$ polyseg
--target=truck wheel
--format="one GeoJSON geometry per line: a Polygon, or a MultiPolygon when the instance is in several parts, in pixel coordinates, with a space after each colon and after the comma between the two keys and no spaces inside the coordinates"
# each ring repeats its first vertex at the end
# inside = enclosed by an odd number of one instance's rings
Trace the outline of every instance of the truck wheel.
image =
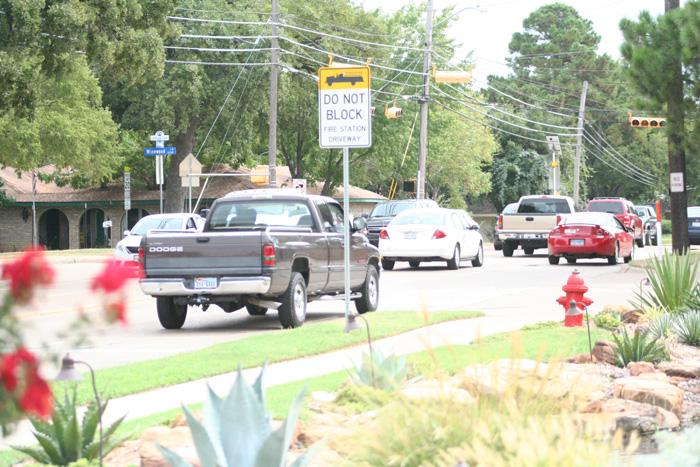
{"type": "Polygon", "coordinates": [[[506,257],[512,257],[515,249],[513,246],[508,244],[509,243],[504,243],[503,246],[503,256],[506,257]]]}
{"type": "Polygon", "coordinates": [[[476,257],[471,261],[471,263],[473,267],[480,267],[484,264],[484,259],[483,244],[480,243],[476,257]]]}
{"type": "Polygon", "coordinates": [[[534,254],[534,248],[528,247],[529,248],[524,248],[524,252],[526,255],[530,255],[534,254]]]}
{"type": "Polygon", "coordinates": [[[281,305],[278,309],[278,316],[283,328],[292,328],[299,327],[303,324],[306,314],[307,300],[306,285],[303,276],[297,272],[293,272],[291,278],[289,286],[285,293],[280,297],[281,301],[281,305]]]}
{"type": "Polygon", "coordinates": [[[184,324],[187,313],[187,304],[179,305],[175,304],[173,297],[157,297],[157,310],[159,321],[163,328],[168,329],[180,329],[184,324]]]}
{"type": "Polygon", "coordinates": [[[252,304],[245,305],[249,315],[254,316],[262,316],[266,314],[268,310],[267,308],[258,306],[253,304],[252,304]]]}
{"type": "Polygon", "coordinates": [[[642,238],[636,239],[636,245],[640,248],[644,248],[645,244],[644,243],[644,237],[640,237],[642,238]]]}
{"type": "Polygon", "coordinates": [[[414,269],[418,268],[420,265],[420,261],[409,261],[409,266],[414,269]]]}
{"type": "Polygon", "coordinates": [[[447,268],[453,270],[458,270],[460,267],[461,262],[461,258],[460,256],[461,254],[459,245],[456,245],[454,251],[452,259],[448,260],[447,263],[447,268]]]}
{"type": "Polygon", "coordinates": [[[379,275],[377,269],[373,266],[369,265],[365,281],[362,286],[361,291],[362,297],[355,300],[355,306],[357,311],[361,314],[372,311],[376,311],[378,306],[379,290],[379,275]]]}
{"type": "Polygon", "coordinates": [[[395,263],[395,261],[386,259],[382,259],[381,261],[382,267],[385,270],[393,270],[395,263]]]}

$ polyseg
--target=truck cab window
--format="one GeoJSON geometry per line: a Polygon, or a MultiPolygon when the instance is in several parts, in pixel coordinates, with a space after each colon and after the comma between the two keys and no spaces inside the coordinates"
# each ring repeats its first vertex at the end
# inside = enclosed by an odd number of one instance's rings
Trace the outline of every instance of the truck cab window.
{"type": "Polygon", "coordinates": [[[341,233],[344,232],[343,225],[343,211],[338,205],[320,202],[318,205],[324,227],[324,231],[341,233]]]}

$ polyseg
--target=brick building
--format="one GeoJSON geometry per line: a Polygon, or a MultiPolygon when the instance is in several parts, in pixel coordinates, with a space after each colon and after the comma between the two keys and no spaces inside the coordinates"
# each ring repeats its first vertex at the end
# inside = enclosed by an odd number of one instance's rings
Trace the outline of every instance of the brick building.
{"type": "MultiPolygon", "coordinates": [[[[111,184],[103,188],[74,189],[66,186],[62,187],[37,180],[35,200],[38,241],[48,249],[65,249],[112,247],[122,238],[123,230],[130,229],[142,216],[159,213],[159,192],[155,190],[132,189],[130,211],[124,211],[124,187],[119,183],[111,184]],[[113,227],[106,232],[102,226],[104,220],[111,220],[113,227]]],[[[32,201],[32,173],[25,173],[19,176],[13,168],[6,167],[0,171],[4,191],[9,200],[0,211],[0,251],[17,251],[31,244],[33,236],[32,201]]],[[[215,177],[211,178],[199,208],[209,206],[212,201],[232,191],[255,188],[247,176],[235,177],[215,177]]],[[[371,211],[375,204],[385,199],[381,195],[355,187],[351,187],[351,210],[356,214],[371,211]]],[[[279,187],[291,187],[292,180],[288,167],[277,167],[277,179],[279,187]]],[[[234,170],[223,168],[217,172],[248,174],[246,169],[234,170]]],[[[317,194],[321,191],[320,185],[307,186],[307,192],[317,194]]],[[[333,194],[338,199],[343,199],[342,187],[333,194]]],[[[193,188],[193,198],[198,197],[200,188],[193,188]]],[[[50,173],[52,167],[43,167],[40,171],[50,173]]]]}

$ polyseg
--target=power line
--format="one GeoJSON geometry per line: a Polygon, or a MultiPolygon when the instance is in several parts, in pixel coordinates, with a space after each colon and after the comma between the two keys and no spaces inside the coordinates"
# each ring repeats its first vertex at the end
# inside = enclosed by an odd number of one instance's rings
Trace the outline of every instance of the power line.
{"type": "Polygon", "coordinates": [[[227,67],[236,66],[244,67],[263,66],[271,66],[273,63],[258,63],[224,62],[210,62],[206,61],[172,60],[167,59],[164,63],[173,64],[188,64],[193,65],[216,66],[229,66],[227,67]]]}
{"type": "Polygon", "coordinates": [[[273,24],[268,21],[263,22],[261,21],[251,21],[229,20],[208,19],[204,18],[195,18],[176,16],[166,16],[166,19],[177,21],[189,22],[221,24],[238,25],[266,26],[273,24]]]}
{"type": "MultiPolygon", "coordinates": [[[[620,169],[618,168],[618,172],[625,171],[630,176],[641,182],[653,185],[654,179],[639,172],[637,167],[631,164],[622,161],[604,148],[585,131],[581,136],[591,145],[600,152],[599,155],[603,158],[602,154],[607,154],[608,158],[608,162],[612,158],[620,169]]],[[[610,163],[605,164],[612,167],[610,163]]],[[[590,146],[589,149],[593,149],[590,146]]]]}
{"type": "MultiPolygon", "coordinates": [[[[625,157],[611,145],[605,137],[599,133],[593,125],[590,125],[586,128],[589,128],[598,136],[599,140],[603,142],[607,146],[621,158],[627,161],[626,157],[625,157]]],[[[654,175],[640,168],[638,169],[644,173],[653,178],[655,178],[654,175]]]]}
{"type": "Polygon", "coordinates": [[[185,50],[203,52],[230,53],[240,53],[261,52],[272,51],[272,48],[257,48],[251,49],[229,48],[217,48],[195,47],[169,46],[164,46],[165,49],[170,50],[185,50]]]}
{"type": "Polygon", "coordinates": [[[644,180],[641,180],[615,166],[611,164],[603,157],[598,153],[589,147],[588,149],[588,153],[595,158],[613,170],[630,179],[636,182],[648,186],[652,186],[650,187],[656,186],[652,183],[648,182],[644,180]]]}
{"type": "Polygon", "coordinates": [[[589,133],[587,129],[585,129],[582,135],[585,139],[587,136],[589,144],[594,144],[598,149],[602,151],[621,165],[627,167],[636,172],[639,176],[651,181],[656,180],[654,176],[648,173],[627,159],[619,155],[614,154],[604,147],[599,140],[589,133]]]}
{"type": "Polygon", "coordinates": [[[359,30],[338,25],[320,22],[314,19],[308,19],[300,16],[287,13],[284,13],[280,15],[283,17],[295,18],[308,25],[319,26],[324,26],[341,31],[348,32],[360,35],[371,37],[375,37],[392,38],[396,36],[393,34],[389,34],[373,33],[359,30]]]}
{"type": "Polygon", "coordinates": [[[270,39],[274,36],[257,35],[259,36],[232,35],[210,35],[188,34],[181,34],[178,39],[184,38],[185,39],[204,39],[227,40],[250,39],[270,39]]]}

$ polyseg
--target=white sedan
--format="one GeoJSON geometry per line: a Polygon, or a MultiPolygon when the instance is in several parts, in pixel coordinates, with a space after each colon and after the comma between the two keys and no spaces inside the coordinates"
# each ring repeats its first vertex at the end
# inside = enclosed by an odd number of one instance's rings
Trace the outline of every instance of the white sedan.
{"type": "Polygon", "coordinates": [[[124,231],[124,238],[117,243],[115,254],[115,258],[123,260],[137,260],[138,252],[142,237],[150,230],[171,230],[200,231],[204,224],[205,220],[197,214],[183,213],[175,213],[171,214],[158,214],[145,216],[138,221],[131,230],[124,231]]]}
{"type": "Polygon", "coordinates": [[[382,265],[385,270],[392,270],[396,261],[408,261],[411,268],[417,268],[422,261],[447,261],[448,269],[459,269],[462,259],[470,260],[474,267],[481,267],[484,261],[483,240],[478,226],[465,211],[439,208],[424,208],[403,211],[392,220],[387,227],[379,233],[379,250],[382,257],[382,265]]]}

